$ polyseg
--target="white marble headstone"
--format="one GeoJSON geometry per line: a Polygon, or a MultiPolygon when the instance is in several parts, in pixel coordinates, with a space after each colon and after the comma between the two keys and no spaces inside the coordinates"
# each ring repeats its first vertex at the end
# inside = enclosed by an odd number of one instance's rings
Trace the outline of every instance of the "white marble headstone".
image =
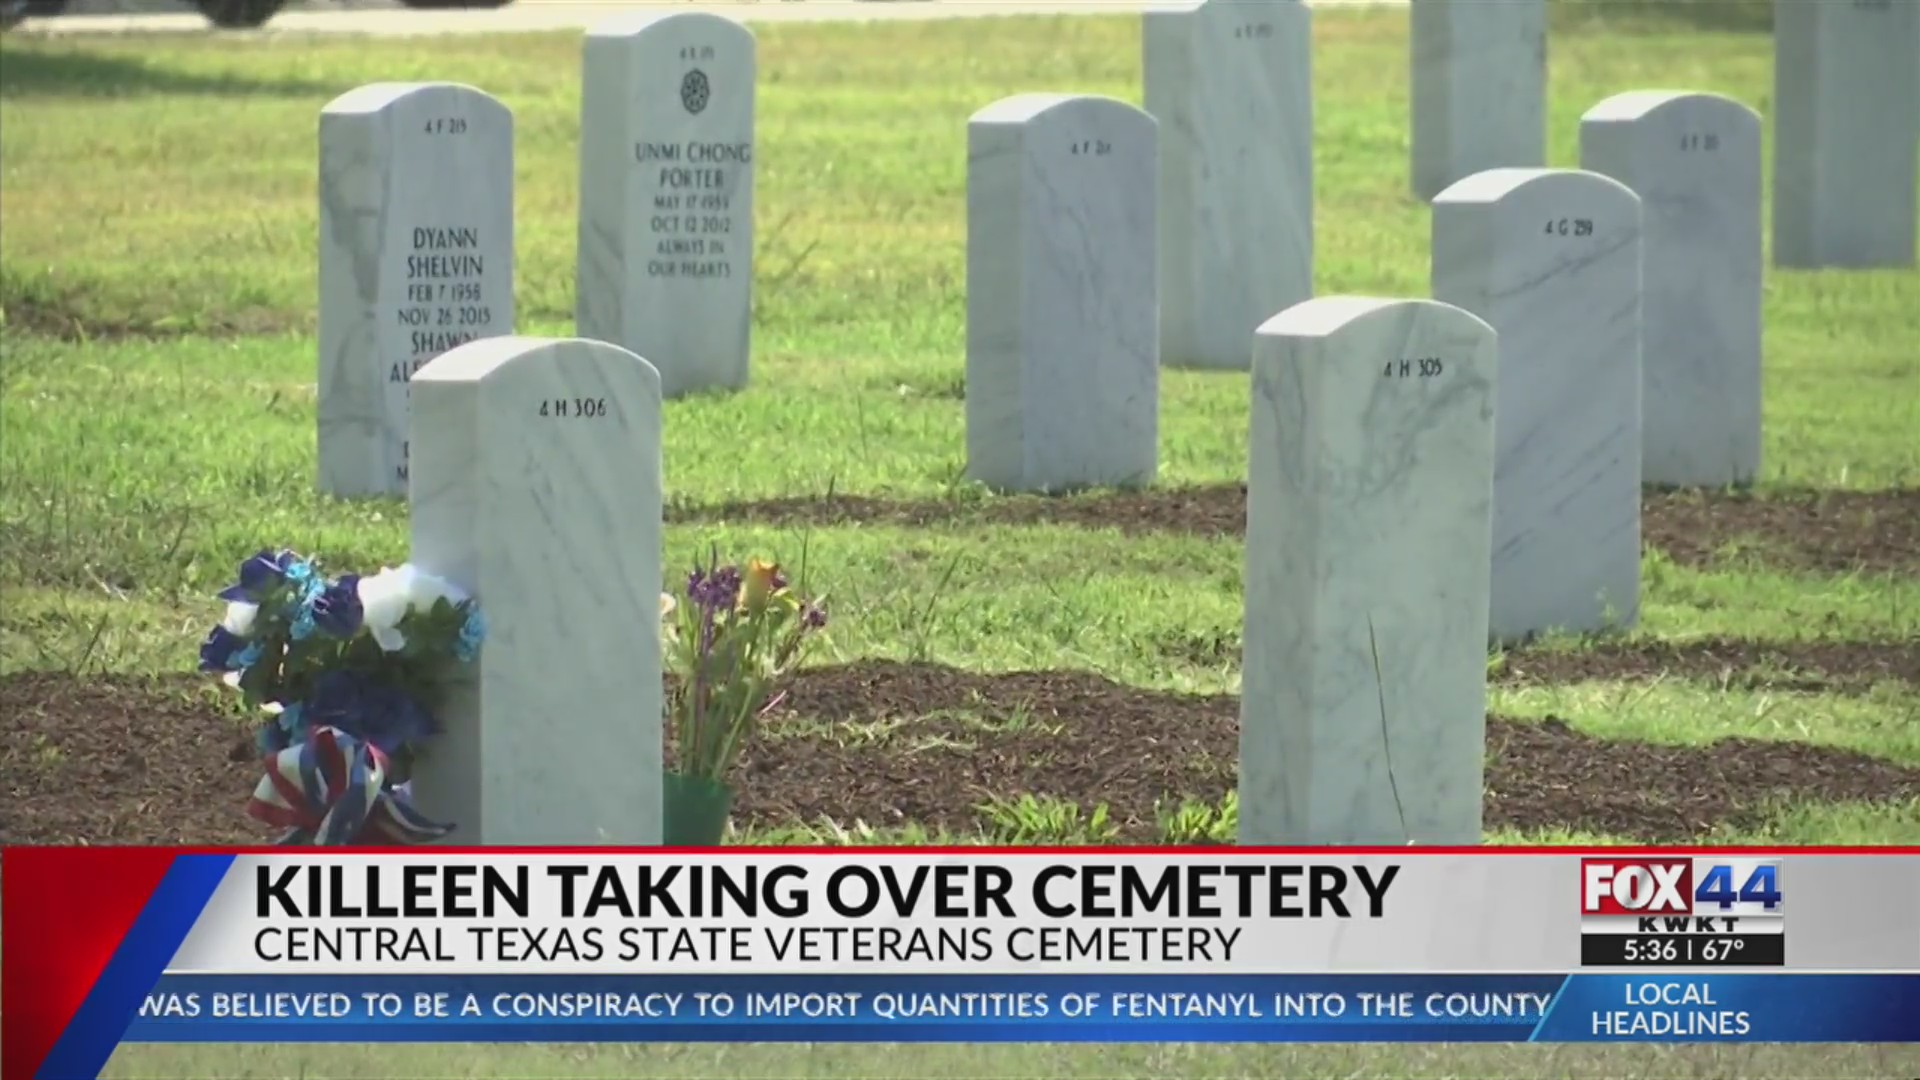
{"type": "Polygon", "coordinates": [[[1762,202],[1761,118],[1750,107],[1716,94],[1637,90],[1610,97],[1584,114],[1580,130],[1581,167],[1623,182],[1641,198],[1643,218],[1642,479],[1646,484],[1717,487],[1751,483],[1758,472],[1761,452],[1762,202]]]}
{"type": "Polygon", "coordinates": [[[319,125],[318,473],[320,490],[339,497],[403,496],[407,493],[409,380],[430,359],[464,342],[514,332],[514,164],[512,115],[500,101],[473,87],[443,83],[381,83],[352,90],[324,106],[319,125]]]}
{"type": "Polygon", "coordinates": [[[1245,370],[1249,362],[1248,336],[1269,316],[1313,295],[1313,216],[1311,15],[1302,0],[1208,0],[1148,12],[1142,17],[1145,108],[1159,123],[1160,169],[1161,358],[1169,366],[1245,370]]]}
{"type": "Polygon", "coordinates": [[[411,500],[412,559],[422,570],[444,577],[475,595],[488,625],[488,639],[443,712],[446,731],[431,743],[416,771],[413,793],[423,812],[456,825],[452,843],[498,845],[654,845],[662,838],[662,683],[659,600],[662,582],[661,397],[656,369],[621,347],[602,342],[509,337],[471,343],[430,363],[415,379],[411,500]]]}
{"type": "Polygon", "coordinates": [[[1411,176],[1413,193],[1426,200],[1461,178],[1495,167],[1540,167],[1546,164],[1547,30],[1546,0],[1411,0],[1411,176]]]}
{"type": "Polygon", "coordinates": [[[1775,265],[1796,268],[1911,267],[1916,261],[1916,147],[1920,145],[1920,0],[1775,0],[1774,12],[1775,51],[1772,222],[1775,265]]]}
{"type": "Polygon", "coordinates": [[[718,14],[682,12],[624,18],[589,30],[584,44],[576,320],[577,334],[621,344],[656,364],[667,398],[701,390],[738,390],[748,383],[753,252],[754,119],[756,75],[755,37],[747,28],[718,14]]]}
{"type": "Polygon", "coordinates": [[[1140,109],[1108,97],[1024,93],[974,113],[968,131],[966,438],[969,476],[999,490],[1056,492],[1088,487],[1150,484],[1157,462],[1158,374],[1156,187],[1156,122],[1140,109]]]}
{"type": "Polygon", "coordinates": [[[1578,170],[1495,169],[1463,179],[1434,198],[1432,221],[1432,292],[1435,299],[1475,312],[1499,333],[1490,628],[1494,640],[1513,643],[1547,631],[1583,632],[1631,625],[1638,616],[1640,552],[1641,398],[1641,212],[1638,198],[1617,180],[1578,170]]]}
{"type": "Polygon", "coordinates": [[[1248,844],[1476,844],[1481,838],[1497,335],[1482,319],[1440,302],[1343,297],[1318,298],[1288,309],[1259,327],[1254,348],[1246,545],[1239,786],[1240,840],[1248,844]]]}

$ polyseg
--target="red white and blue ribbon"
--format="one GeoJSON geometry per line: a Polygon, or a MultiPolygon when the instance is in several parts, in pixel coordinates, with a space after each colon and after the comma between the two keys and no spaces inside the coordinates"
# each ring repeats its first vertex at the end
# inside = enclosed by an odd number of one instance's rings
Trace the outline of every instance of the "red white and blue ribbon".
{"type": "Polygon", "coordinates": [[[256,819],[288,830],[279,842],[286,845],[421,844],[446,836],[454,826],[432,822],[386,787],[387,759],[377,748],[330,726],[313,729],[306,741],[266,756],[266,774],[251,797],[247,812],[256,819]]]}

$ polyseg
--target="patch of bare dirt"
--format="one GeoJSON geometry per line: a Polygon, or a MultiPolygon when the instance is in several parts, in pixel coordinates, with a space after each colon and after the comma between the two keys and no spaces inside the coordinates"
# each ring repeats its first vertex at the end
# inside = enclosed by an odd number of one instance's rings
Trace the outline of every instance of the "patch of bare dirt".
{"type": "MultiPolygon", "coordinates": [[[[1075,671],[982,675],[937,666],[867,662],[806,672],[741,765],[736,826],[772,826],[820,820],[974,831],[981,803],[1029,794],[1050,796],[1088,808],[1104,802],[1127,843],[1156,841],[1156,805],[1188,799],[1216,802],[1235,784],[1238,704],[1231,696],[1189,696],[1141,690],[1075,671]]],[[[270,839],[242,810],[260,770],[230,712],[199,680],[76,679],[29,673],[0,680],[0,843],[236,844],[270,839]]],[[[1693,840],[1718,825],[1754,825],[1776,801],[1878,801],[1920,798],[1920,770],[1846,751],[1804,744],[1730,739],[1702,747],[1672,747],[1595,739],[1556,721],[1520,722],[1489,719],[1486,818],[1489,828],[1586,830],[1651,842],[1693,840]]]]}
{"type": "Polygon", "coordinates": [[[0,678],[0,844],[136,845],[251,844],[270,842],[273,833],[244,815],[245,802],[262,773],[251,754],[235,755],[245,736],[231,712],[222,707],[209,684],[199,679],[77,679],[66,675],[33,673],[0,678]]]}
{"type": "Polygon", "coordinates": [[[1643,499],[1643,544],[1661,551],[1678,564],[1697,566],[1723,560],[1730,554],[1750,552],[1760,560],[1832,572],[1920,570],[1920,489],[1867,492],[1836,491],[1751,494],[1674,491],[1647,494],[1643,499]]]}

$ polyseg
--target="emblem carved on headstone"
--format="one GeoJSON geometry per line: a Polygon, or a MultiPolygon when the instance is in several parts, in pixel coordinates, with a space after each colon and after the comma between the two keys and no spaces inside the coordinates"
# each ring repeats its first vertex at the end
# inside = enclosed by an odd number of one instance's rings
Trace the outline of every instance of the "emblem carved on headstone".
{"type": "Polygon", "coordinates": [[[690,114],[697,114],[704,110],[710,98],[710,83],[705,73],[697,68],[687,72],[682,81],[680,93],[682,104],[690,114]]]}

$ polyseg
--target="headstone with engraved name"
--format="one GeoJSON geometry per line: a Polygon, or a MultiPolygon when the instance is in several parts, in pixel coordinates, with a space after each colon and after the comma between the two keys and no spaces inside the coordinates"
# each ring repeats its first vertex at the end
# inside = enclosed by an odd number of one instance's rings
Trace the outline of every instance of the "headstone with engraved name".
{"type": "Polygon", "coordinates": [[[1160,125],[1161,358],[1166,365],[1245,371],[1250,361],[1249,336],[1268,316],[1312,296],[1313,250],[1311,15],[1302,0],[1208,0],[1147,12],[1143,17],[1143,63],[1146,109],[1160,125]]]}
{"type": "Polygon", "coordinates": [[[661,843],[662,685],[659,600],[662,580],[661,398],[657,371],[627,350],[605,342],[508,337],[470,343],[432,362],[415,377],[411,510],[413,563],[473,594],[488,621],[488,636],[477,663],[460,672],[442,712],[445,730],[416,767],[413,796],[427,815],[455,824],[450,843],[497,845],[648,845],[661,843]]]}
{"type": "Polygon", "coordinates": [[[1576,170],[1494,169],[1460,180],[1434,199],[1432,219],[1432,297],[1478,314],[1499,333],[1490,633],[1499,642],[1517,642],[1547,631],[1584,632],[1633,624],[1639,605],[1641,433],[1641,210],[1638,196],[1614,179],[1576,170]]]}
{"type": "Polygon", "coordinates": [[[1416,196],[1428,200],[1458,179],[1495,167],[1540,167],[1546,163],[1547,31],[1546,0],[1411,0],[1411,185],[1416,196]]]}
{"type": "Polygon", "coordinates": [[[667,398],[699,391],[740,389],[748,383],[753,252],[753,202],[756,57],[754,34],[737,22],[711,13],[681,12],[622,18],[590,30],[584,44],[576,324],[580,336],[618,343],[655,363],[667,398]]]}
{"type": "Polygon", "coordinates": [[[1776,0],[1774,8],[1775,45],[1772,222],[1774,264],[1791,268],[1912,267],[1916,260],[1916,150],[1920,148],[1920,0],[1776,0]]]}
{"type": "Polygon", "coordinates": [[[478,89],[450,83],[380,83],[347,92],[323,108],[319,126],[318,474],[321,491],[341,497],[405,496],[408,487],[408,381],[424,364],[452,347],[476,339],[512,333],[514,324],[513,116],[502,103],[478,89]]]}
{"type": "Polygon", "coordinates": [[[1258,329],[1254,347],[1248,481],[1239,781],[1240,841],[1249,844],[1467,844],[1480,843],[1497,341],[1492,327],[1463,310],[1433,301],[1338,297],[1313,299],[1275,316],[1258,329]]]}
{"type": "Polygon", "coordinates": [[[1155,207],[1157,160],[1155,120],[1143,111],[1110,97],[1022,93],[974,113],[968,131],[966,440],[969,476],[1001,491],[1059,492],[1089,486],[1135,486],[1150,483],[1156,470],[1159,368],[1155,207]]]}
{"type": "Polygon", "coordinates": [[[1716,94],[1637,90],[1609,97],[1584,114],[1580,130],[1582,168],[1622,181],[1641,198],[1644,223],[1642,373],[1642,481],[1649,484],[1717,487],[1750,483],[1758,472],[1761,451],[1762,213],[1761,119],[1752,108],[1716,94]]]}

